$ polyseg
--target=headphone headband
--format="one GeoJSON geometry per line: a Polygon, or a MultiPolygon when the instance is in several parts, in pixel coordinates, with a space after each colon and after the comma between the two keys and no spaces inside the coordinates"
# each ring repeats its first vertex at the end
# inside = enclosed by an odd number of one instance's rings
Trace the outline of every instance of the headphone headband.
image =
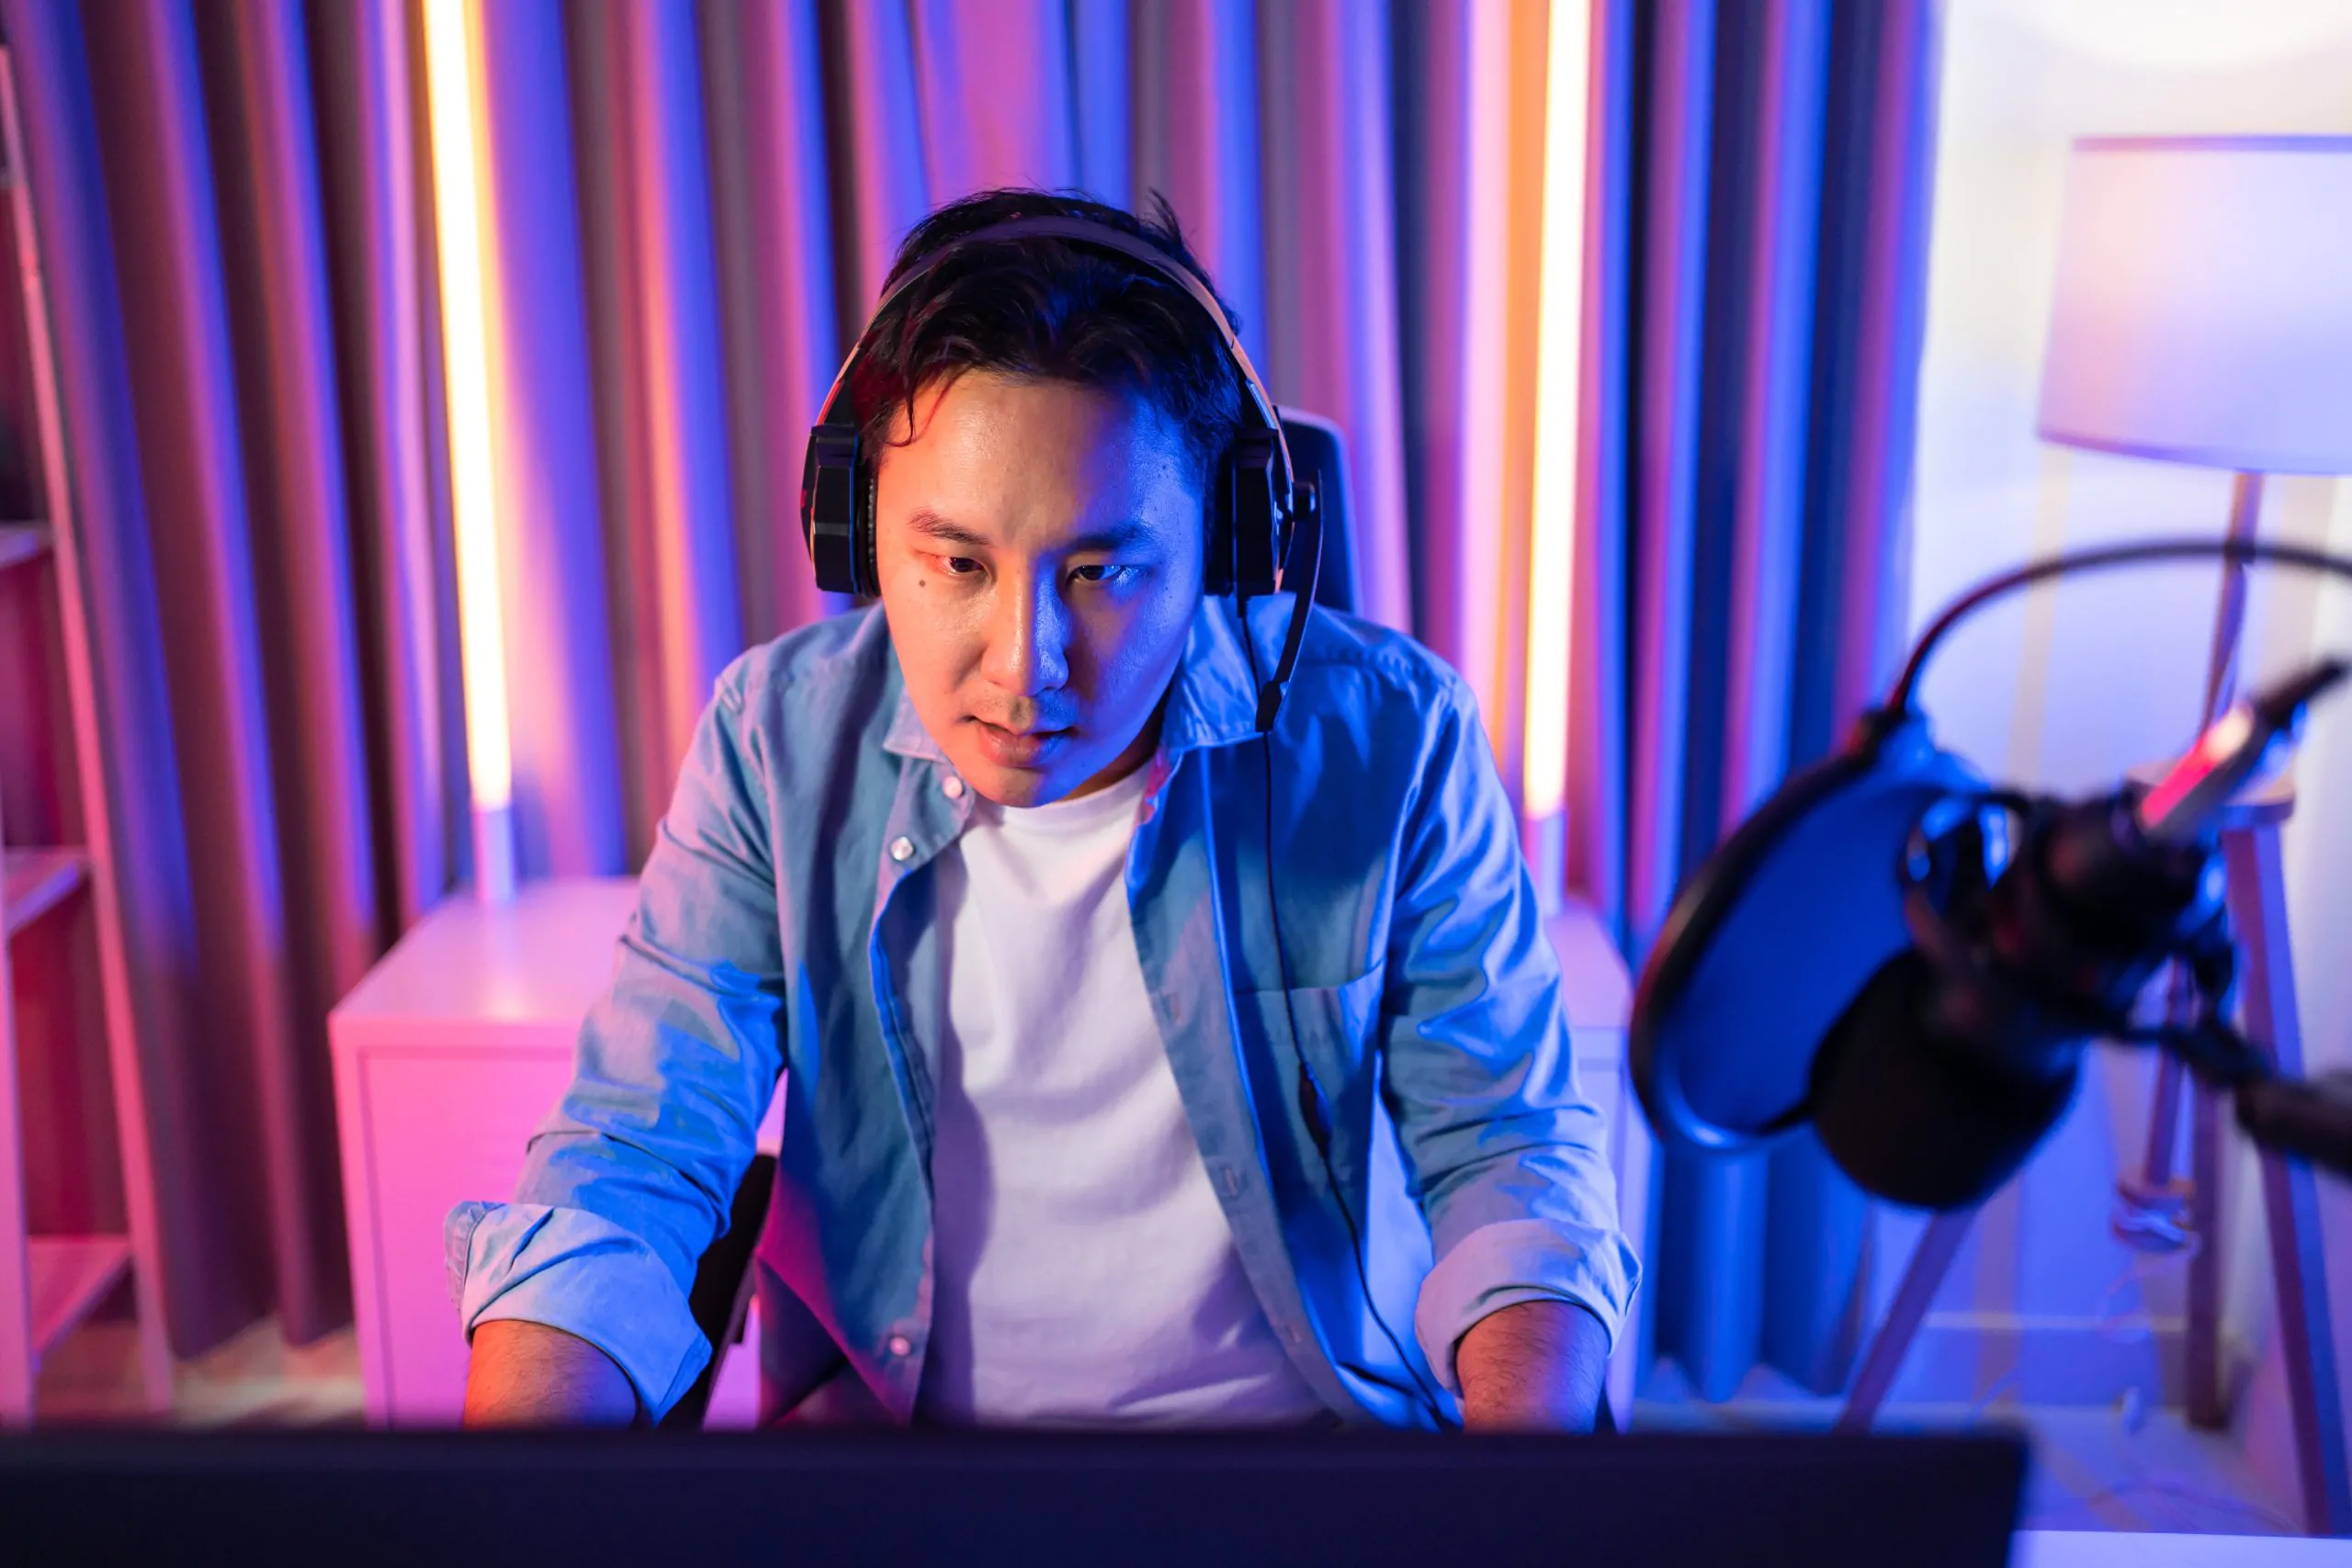
{"type": "Polygon", "coordinates": [[[1289,483],[1295,475],[1274,404],[1221,303],[1194,272],[1152,243],[1093,220],[1057,215],[1042,215],[1003,220],[957,237],[920,257],[887,289],[835,377],[820,409],[819,424],[842,424],[834,407],[845,388],[852,369],[862,356],[872,327],[902,296],[952,256],[982,244],[1034,237],[1057,238],[1115,251],[1147,267],[1188,293],[1215,326],[1242,379],[1246,395],[1262,424],[1272,434],[1280,456],[1283,482],[1289,483]]]}

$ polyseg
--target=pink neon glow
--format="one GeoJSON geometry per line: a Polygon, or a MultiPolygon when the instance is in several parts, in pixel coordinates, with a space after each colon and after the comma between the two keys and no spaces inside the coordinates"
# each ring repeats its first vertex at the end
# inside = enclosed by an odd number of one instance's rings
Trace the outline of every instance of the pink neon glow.
{"type": "Polygon", "coordinates": [[[471,7],[465,0],[427,0],[424,18],[448,411],[448,427],[469,768],[476,807],[485,812],[507,806],[512,796],[512,767],[499,581],[497,496],[492,445],[479,178],[482,157],[470,51],[471,7]]]}
{"type": "Polygon", "coordinates": [[[1565,801],[1571,663],[1570,617],[1579,435],[1585,244],[1584,221],[1590,20],[1589,0],[1556,0],[1552,12],[1546,75],[1544,219],[1540,278],[1534,496],[1532,525],[1523,798],[1528,817],[1539,820],[1559,812],[1565,801]]]}
{"type": "Polygon", "coordinates": [[[1464,259],[1469,285],[1464,355],[1464,453],[1461,479],[1462,617],[1464,628],[1497,628],[1463,650],[1470,657],[1464,670],[1485,714],[1499,716],[1505,685],[1502,602],[1511,588],[1505,580],[1508,353],[1510,138],[1510,12],[1507,6],[1472,6],[1469,16],[1469,158],[1470,217],[1464,259]]]}

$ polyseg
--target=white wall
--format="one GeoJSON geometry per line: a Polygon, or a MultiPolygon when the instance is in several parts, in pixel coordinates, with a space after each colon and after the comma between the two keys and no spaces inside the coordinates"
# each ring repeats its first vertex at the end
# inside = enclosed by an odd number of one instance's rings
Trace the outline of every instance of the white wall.
{"type": "MultiPolygon", "coordinates": [[[[2352,0],[1951,0],[1948,16],[1916,499],[1912,615],[1915,626],[1978,577],[2031,556],[2145,532],[2221,534],[2229,502],[2226,474],[2045,447],[2032,434],[2068,144],[2078,134],[2163,132],[2352,132],[2352,0]]],[[[2213,574],[2169,570],[2067,588],[1986,615],[1951,643],[1924,690],[1941,738],[2000,779],[2072,793],[2109,786],[2125,767],[2177,750],[2195,723],[2212,615],[2213,574]]],[[[1985,1345],[2012,1330],[2061,1353],[2028,1360],[2027,1397],[2107,1397],[2159,1369],[2153,1346],[2123,1344],[2141,1325],[2101,1322],[2138,1300],[2108,1289],[2135,1260],[2106,1229],[2114,1176],[2140,1162],[2150,1063],[2104,1052],[2070,1121],[1992,1211],[1946,1292],[1938,1320],[1949,1349],[1974,1329],[1979,1383],[2007,1370],[1985,1345]]],[[[2303,798],[2287,842],[2308,1053],[2316,1064],[2352,1062],[2352,967],[2335,957],[2352,923],[2352,697],[2319,716],[2299,772],[2303,798]]],[[[2256,672],[2278,670],[2319,645],[2352,649],[2352,594],[2296,584],[2256,590],[2250,645],[2256,672]]],[[[2352,547],[2352,483],[2304,479],[2270,481],[2263,534],[2352,547]]],[[[2343,1190],[2329,1194],[2338,1340],[2352,1348],[2352,1205],[2343,1190]]],[[[2233,1295],[2242,1331],[2267,1335],[2267,1285],[2244,1266],[2233,1295]]],[[[2148,1281],[2158,1318],[2178,1313],[2178,1266],[2148,1281]]],[[[2275,1400],[2275,1365],[2256,1392],[2275,1400]]]]}

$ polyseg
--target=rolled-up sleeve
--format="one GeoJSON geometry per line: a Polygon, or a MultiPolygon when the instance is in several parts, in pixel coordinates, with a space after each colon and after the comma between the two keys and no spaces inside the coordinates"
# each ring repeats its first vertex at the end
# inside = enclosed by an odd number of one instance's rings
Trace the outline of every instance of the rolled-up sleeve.
{"type": "Polygon", "coordinates": [[[784,964],[759,736],[746,723],[741,661],[723,675],[701,719],[643,872],[611,984],[582,1022],[570,1088],[531,1140],[512,1202],[462,1204],[448,1216],[446,1237],[449,1281],[468,1339],[481,1322],[516,1318],[560,1329],[598,1346],[628,1374],[643,1408],[657,1419],[688,1389],[710,1351],[692,1317],[687,1299],[701,1256],[724,1226],[781,1067],[784,964]]]}
{"type": "Polygon", "coordinates": [[[518,1202],[495,1205],[471,1201],[452,1212],[447,1224],[452,1286],[468,1337],[485,1321],[521,1320],[558,1327],[596,1347],[621,1367],[644,1408],[656,1418],[684,1394],[709,1359],[710,1349],[691,1314],[686,1295],[658,1254],[628,1230],[589,1210],[518,1202]]]}
{"type": "Polygon", "coordinates": [[[1459,1338],[1484,1315],[1526,1300],[1562,1299],[1589,1310],[1615,1342],[1639,1279],[1639,1266],[1620,1228],[1600,1113],[1578,1090],[1554,954],[1518,840],[1516,822],[1466,689],[1456,683],[1433,716],[1400,859],[1382,1020],[1385,1092],[1431,1235],[1435,1264],[1421,1286],[1414,1325],[1423,1353],[1449,1392],[1460,1393],[1453,1364],[1459,1338]]]}

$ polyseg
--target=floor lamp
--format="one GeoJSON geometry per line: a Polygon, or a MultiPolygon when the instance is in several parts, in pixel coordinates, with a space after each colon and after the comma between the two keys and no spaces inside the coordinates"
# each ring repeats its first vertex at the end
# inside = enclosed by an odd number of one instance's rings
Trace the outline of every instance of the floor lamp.
{"type": "MultiPolygon", "coordinates": [[[[2233,472],[2229,537],[2254,538],[2267,474],[2352,474],[2352,137],[2105,137],[2078,140],[2072,152],[2038,427],[2046,441],[2233,472]]],[[[2352,1506],[2313,1177],[2308,1168],[2264,1156],[2263,1180],[2306,1525],[2314,1534],[2352,1534],[2352,1506]]],[[[2162,1056],[2143,1168],[2122,1183],[2119,1217],[2137,1219],[2136,1234],[2192,1246],[2186,1345],[2187,1414],[2194,1424],[2222,1427],[2229,1415],[2220,1353],[2221,1249],[2216,1246],[2222,1138],[2216,1097],[2196,1092],[2188,1180],[2174,1172],[2183,1082],[2176,1061],[2162,1056]]],[[[2285,1072],[2303,1067],[2278,841],[2293,796],[2281,788],[2240,805],[2223,834],[2231,911],[2242,946],[2241,988],[2248,1036],[2273,1050],[2285,1072]]],[[[1964,1211],[1933,1221],[1859,1374],[1845,1425],[1867,1425],[1973,1214],[1964,1211]]],[[[2245,609],[2245,570],[2224,567],[2199,726],[2216,717],[2233,695],[2245,609]]]]}

